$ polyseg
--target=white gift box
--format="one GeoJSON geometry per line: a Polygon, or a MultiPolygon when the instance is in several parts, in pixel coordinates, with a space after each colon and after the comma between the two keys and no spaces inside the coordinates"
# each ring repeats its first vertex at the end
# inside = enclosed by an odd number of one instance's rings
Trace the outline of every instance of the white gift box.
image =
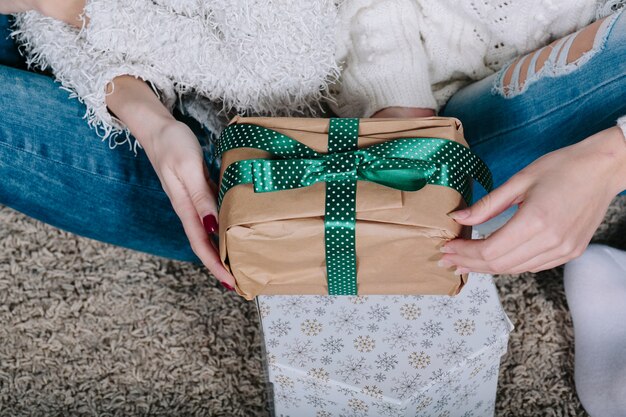
{"type": "Polygon", "coordinates": [[[458,296],[258,296],[257,301],[262,324],[274,413],[276,417],[315,417],[446,416],[481,417],[493,415],[498,372],[501,357],[506,351],[509,334],[513,327],[502,308],[491,275],[471,273],[467,283],[458,296]]]}

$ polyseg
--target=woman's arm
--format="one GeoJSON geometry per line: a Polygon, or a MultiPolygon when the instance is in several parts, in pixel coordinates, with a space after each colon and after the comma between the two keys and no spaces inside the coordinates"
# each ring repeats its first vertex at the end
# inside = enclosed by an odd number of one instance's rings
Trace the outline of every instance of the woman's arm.
{"type": "Polygon", "coordinates": [[[86,35],[94,21],[79,20],[79,16],[83,15],[84,0],[15,0],[7,8],[11,11],[20,11],[13,8],[19,6],[31,11],[15,14],[15,28],[12,35],[23,51],[29,66],[52,70],[55,80],[85,104],[85,113],[84,118],[103,140],[108,140],[110,148],[126,144],[136,153],[138,143],[135,137],[129,136],[129,130],[118,118],[112,117],[106,103],[107,86],[118,76],[128,75],[148,81],[167,109],[173,109],[177,98],[176,86],[172,78],[158,68],[140,60],[128,60],[123,54],[109,53],[105,50],[96,48],[90,43],[86,35]],[[73,27],[66,23],[71,20],[73,27]],[[84,30],[78,30],[84,24],[84,30]],[[68,7],[75,3],[76,7],[68,7]]]}
{"type": "Polygon", "coordinates": [[[231,290],[235,284],[234,279],[222,265],[217,248],[211,243],[209,234],[217,232],[217,209],[215,195],[209,185],[208,172],[200,145],[194,133],[183,123],[177,121],[164,106],[148,85],[142,80],[129,76],[119,76],[108,87],[106,102],[109,109],[121,120],[125,123],[144,149],[158,176],[162,185],[183,225],[186,234],[194,252],[221,283],[231,290]]]}
{"type": "Polygon", "coordinates": [[[106,87],[106,103],[111,112],[126,125],[142,146],[148,152],[153,138],[169,124],[177,121],[162,104],[145,81],[131,76],[125,75],[116,78],[106,87]]]}
{"type": "MultiPolygon", "coordinates": [[[[222,266],[218,252],[209,239],[209,235],[217,230],[217,214],[215,197],[209,186],[208,174],[201,147],[195,135],[186,125],[175,120],[169,111],[153,91],[141,78],[149,79],[153,84],[158,76],[140,65],[136,67],[122,63],[118,65],[114,62],[95,70],[106,72],[100,77],[82,78],[90,70],[83,65],[98,65],[102,63],[83,53],[75,34],[62,31],[56,35],[65,35],[65,39],[55,42],[54,47],[63,46],[65,41],[72,46],[65,55],[58,52],[55,56],[64,62],[45,62],[51,67],[65,69],[62,79],[69,83],[69,87],[81,87],[82,97],[102,96],[102,104],[96,98],[91,102],[85,101],[94,113],[98,109],[110,119],[107,108],[121,120],[143,147],[159,178],[161,183],[182,223],[194,252],[219,280],[230,289],[234,284],[234,279],[222,266]],[[143,74],[142,78],[118,74],[143,74]],[[89,82],[94,78],[98,78],[102,83],[89,82]],[[70,57],[76,58],[71,62],[70,57]]],[[[86,0],[8,0],[0,5],[0,13],[15,13],[35,10],[46,16],[55,18],[76,27],[89,23],[81,19],[86,0]]],[[[156,84],[162,88],[170,85],[162,76],[156,84]]],[[[39,53],[43,57],[48,51],[44,47],[39,53]]]]}
{"type": "Polygon", "coordinates": [[[57,0],[53,1],[49,0],[3,0],[0,3],[0,14],[8,14],[25,12],[31,10],[35,10],[44,15],[50,17],[57,19],[76,27],[81,27],[82,23],[80,16],[82,14],[85,4],[85,0],[57,0]]]}

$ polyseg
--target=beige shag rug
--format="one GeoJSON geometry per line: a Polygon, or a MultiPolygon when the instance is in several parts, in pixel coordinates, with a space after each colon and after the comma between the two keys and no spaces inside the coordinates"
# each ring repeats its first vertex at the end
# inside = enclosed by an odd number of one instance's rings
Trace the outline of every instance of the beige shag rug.
{"type": "MultiPolygon", "coordinates": [[[[0,416],[267,416],[258,322],[254,305],[222,290],[202,267],[156,257],[107,245],[67,233],[26,217],[8,208],[0,206],[0,416]]],[[[573,340],[572,325],[564,296],[560,268],[542,273],[498,277],[497,282],[504,307],[517,328],[511,336],[510,348],[501,368],[497,404],[498,416],[585,416],[573,388],[573,340]]],[[[614,201],[595,239],[626,249],[626,197],[614,201]]]]}

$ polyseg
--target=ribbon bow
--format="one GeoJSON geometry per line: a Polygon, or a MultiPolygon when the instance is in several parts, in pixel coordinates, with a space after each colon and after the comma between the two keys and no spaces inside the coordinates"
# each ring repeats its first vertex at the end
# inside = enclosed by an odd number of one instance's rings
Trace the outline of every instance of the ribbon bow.
{"type": "Polygon", "coordinates": [[[319,182],[326,182],[325,241],[329,295],[353,295],[357,294],[356,275],[355,228],[356,220],[356,183],[360,180],[373,182],[403,191],[416,191],[428,184],[447,186],[458,191],[469,205],[471,201],[471,177],[475,178],[489,192],[492,187],[492,176],[485,164],[466,147],[454,141],[438,138],[404,138],[392,140],[358,150],[358,119],[331,118],[329,123],[328,154],[320,153],[293,139],[276,131],[259,126],[246,124],[234,124],[224,129],[218,144],[218,155],[231,149],[245,147],[260,149],[270,153],[278,159],[253,159],[237,161],[227,167],[223,175],[218,198],[219,207],[228,190],[236,185],[252,183],[255,192],[269,192],[306,187],[319,182]]]}

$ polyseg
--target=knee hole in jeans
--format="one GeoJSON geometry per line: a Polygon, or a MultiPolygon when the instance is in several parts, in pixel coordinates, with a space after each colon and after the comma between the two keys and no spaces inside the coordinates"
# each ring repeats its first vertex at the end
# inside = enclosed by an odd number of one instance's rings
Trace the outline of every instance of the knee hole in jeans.
{"type": "Polygon", "coordinates": [[[538,50],[516,59],[502,69],[494,84],[494,92],[500,94],[505,97],[510,98],[520,94],[531,84],[544,76],[550,76],[554,77],[567,74],[575,70],[591,59],[595,54],[603,48],[607,36],[619,13],[614,14],[597,21],[538,50]]]}

